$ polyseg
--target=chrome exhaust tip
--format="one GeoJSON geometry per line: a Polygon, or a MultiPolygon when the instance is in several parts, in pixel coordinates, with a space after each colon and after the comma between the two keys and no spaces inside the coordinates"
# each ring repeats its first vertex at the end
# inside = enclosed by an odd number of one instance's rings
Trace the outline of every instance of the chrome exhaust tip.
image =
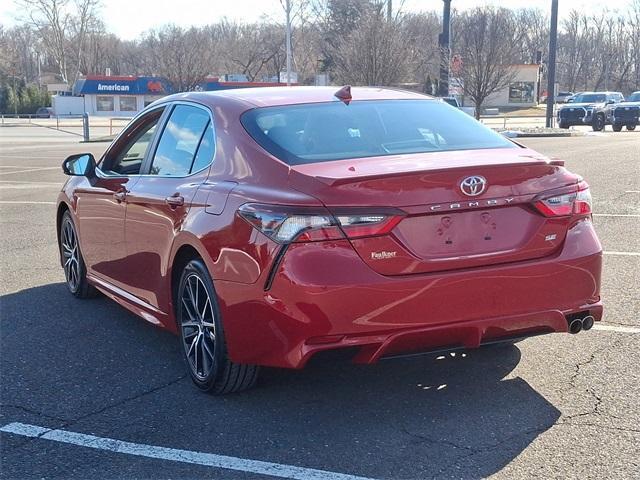
{"type": "Polygon", "coordinates": [[[590,330],[593,326],[595,321],[594,317],[590,315],[588,315],[582,319],[582,328],[585,332],[586,331],[590,330]]]}
{"type": "Polygon", "coordinates": [[[580,332],[583,328],[583,323],[582,319],[577,318],[572,320],[571,320],[569,324],[569,332],[572,334],[576,334],[580,332]]]}

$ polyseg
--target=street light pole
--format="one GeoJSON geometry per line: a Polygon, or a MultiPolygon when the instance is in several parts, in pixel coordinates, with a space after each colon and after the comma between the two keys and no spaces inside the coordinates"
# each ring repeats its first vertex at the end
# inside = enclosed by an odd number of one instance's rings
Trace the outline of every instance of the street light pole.
{"type": "Polygon", "coordinates": [[[439,95],[445,97],[449,95],[449,74],[450,52],[450,16],[451,0],[443,0],[443,17],[442,32],[439,37],[440,57],[439,95]]]}
{"type": "Polygon", "coordinates": [[[552,6],[550,32],[548,63],[548,78],[546,108],[546,127],[551,128],[553,124],[553,110],[555,98],[555,87],[556,65],[557,30],[558,16],[558,0],[552,0],[552,6]]]}
{"type": "Polygon", "coordinates": [[[286,73],[287,77],[286,82],[287,86],[291,86],[291,21],[290,17],[291,5],[290,0],[286,0],[286,63],[286,73]]]}

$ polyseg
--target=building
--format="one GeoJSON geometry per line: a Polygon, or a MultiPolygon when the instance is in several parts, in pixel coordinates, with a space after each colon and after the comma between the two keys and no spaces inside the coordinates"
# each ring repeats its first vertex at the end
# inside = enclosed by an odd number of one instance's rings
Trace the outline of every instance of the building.
{"type": "MultiPolygon", "coordinates": [[[[152,102],[164,96],[176,92],[171,84],[166,78],[155,76],[88,76],[75,82],[71,92],[60,92],[52,97],[52,106],[55,115],[80,115],[86,112],[90,115],[113,117],[132,117],[152,102]]],[[[276,82],[248,82],[245,75],[225,75],[222,79],[215,77],[208,77],[195,88],[199,91],[210,91],[240,88],[274,86],[283,86],[284,84],[276,82]]]]}
{"type": "MultiPolygon", "coordinates": [[[[117,117],[122,116],[126,117],[133,116],[154,101],[174,92],[173,86],[166,78],[154,76],[89,76],[79,80],[74,85],[72,91],[74,96],[83,98],[81,111],[76,113],[86,112],[90,115],[117,117]]],[[[54,104],[54,112],[58,113],[57,108],[54,104]]]]}
{"type": "MultiPolygon", "coordinates": [[[[530,107],[538,105],[538,89],[540,78],[538,64],[520,64],[510,66],[514,71],[514,77],[508,85],[502,89],[489,96],[483,104],[483,108],[507,108],[530,107]]],[[[457,96],[462,93],[461,79],[452,78],[450,84],[450,91],[457,96]]],[[[473,102],[466,95],[464,98],[464,105],[469,106],[473,106],[473,102]]]]}

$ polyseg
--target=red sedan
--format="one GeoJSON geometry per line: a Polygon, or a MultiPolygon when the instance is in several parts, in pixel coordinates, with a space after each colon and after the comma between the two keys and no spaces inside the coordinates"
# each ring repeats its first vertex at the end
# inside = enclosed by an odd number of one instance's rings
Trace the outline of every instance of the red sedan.
{"type": "Polygon", "coordinates": [[[558,162],[500,136],[445,102],[415,93],[377,88],[292,87],[252,89],[171,95],[147,107],[115,140],[97,164],[89,153],[65,159],[63,170],[71,176],[59,197],[57,219],[61,260],[70,292],[81,299],[99,291],[148,321],[178,334],[190,374],[198,388],[216,393],[237,391],[254,385],[260,365],[301,369],[313,354],[330,349],[355,348],[354,362],[372,363],[382,358],[452,348],[471,348],[545,333],[587,330],[603,315],[600,297],[601,247],[591,220],[591,197],[586,183],[558,162]]]}

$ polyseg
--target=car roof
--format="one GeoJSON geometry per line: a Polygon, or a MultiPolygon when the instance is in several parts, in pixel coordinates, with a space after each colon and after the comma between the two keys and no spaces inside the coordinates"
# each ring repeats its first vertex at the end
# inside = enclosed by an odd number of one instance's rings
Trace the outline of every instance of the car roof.
{"type": "MultiPolygon", "coordinates": [[[[301,104],[338,101],[334,94],[343,87],[337,86],[324,87],[308,86],[282,86],[276,87],[240,88],[205,92],[188,92],[165,97],[166,101],[179,100],[193,100],[205,103],[214,103],[216,98],[222,98],[258,107],[301,104]]],[[[418,92],[386,87],[351,87],[352,101],[365,100],[395,100],[410,99],[435,100],[435,98],[418,92]]]]}

